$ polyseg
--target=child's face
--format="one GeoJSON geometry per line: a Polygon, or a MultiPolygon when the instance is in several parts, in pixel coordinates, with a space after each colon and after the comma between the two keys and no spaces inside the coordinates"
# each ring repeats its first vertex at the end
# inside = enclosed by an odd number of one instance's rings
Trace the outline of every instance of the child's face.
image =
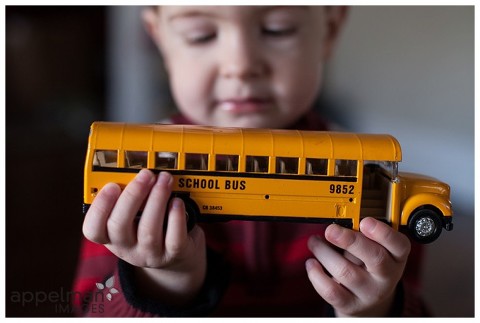
{"type": "Polygon", "coordinates": [[[323,7],[238,7],[228,6],[222,7],[208,6],[186,7],[165,6],[156,11],[150,10],[144,17],[148,27],[163,55],[169,75],[172,91],[178,107],[186,117],[199,124],[221,126],[279,128],[292,124],[310,109],[321,87],[324,65],[334,39],[328,10],[323,7]]]}

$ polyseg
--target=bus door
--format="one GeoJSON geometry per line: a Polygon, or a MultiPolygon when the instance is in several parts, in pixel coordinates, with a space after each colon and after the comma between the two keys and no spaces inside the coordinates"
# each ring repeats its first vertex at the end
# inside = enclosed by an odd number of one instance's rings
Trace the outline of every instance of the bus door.
{"type": "Polygon", "coordinates": [[[389,204],[391,193],[391,182],[387,176],[381,171],[381,167],[376,164],[366,162],[363,171],[363,179],[360,218],[371,217],[384,221],[389,221],[386,214],[389,214],[390,202],[389,204]]]}

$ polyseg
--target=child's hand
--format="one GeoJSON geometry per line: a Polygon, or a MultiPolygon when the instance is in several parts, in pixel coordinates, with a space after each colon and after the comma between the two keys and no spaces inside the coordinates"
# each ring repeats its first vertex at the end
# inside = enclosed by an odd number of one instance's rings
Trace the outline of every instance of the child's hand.
{"type": "Polygon", "coordinates": [[[308,246],[317,259],[309,259],[306,263],[307,272],[310,280],[319,295],[334,307],[337,316],[387,316],[392,306],[397,285],[402,276],[411,247],[408,238],[385,224],[372,218],[364,218],[360,224],[360,233],[334,224],[329,226],[325,232],[325,240],[319,237],[313,236],[309,239],[308,246]],[[343,253],[338,252],[336,247],[343,249],[343,253]]]}
{"type": "Polygon", "coordinates": [[[168,203],[172,190],[173,178],[168,172],[162,172],[156,177],[150,170],[141,170],[134,180],[128,184],[122,192],[118,185],[111,183],[106,185],[97,195],[85,217],[83,228],[84,235],[91,241],[103,244],[118,257],[137,267],[136,282],[144,294],[160,300],[165,300],[174,305],[185,303],[192,299],[202,286],[206,272],[206,257],[204,233],[200,227],[196,226],[188,233],[187,229],[185,207],[181,199],[174,198],[168,207],[168,203]],[[165,231],[164,221],[167,208],[169,208],[167,226],[165,231]],[[137,223],[136,216],[144,204],[142,215],[137,223]]]}

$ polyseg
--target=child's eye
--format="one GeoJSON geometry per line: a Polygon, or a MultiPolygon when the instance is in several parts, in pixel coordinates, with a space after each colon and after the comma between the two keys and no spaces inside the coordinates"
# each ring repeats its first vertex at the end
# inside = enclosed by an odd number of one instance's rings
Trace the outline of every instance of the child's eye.
{"type": "Polygon", "coordinates": [[[291,27],[262,27],[262,31],[261,29],[262,34],[267,35],[265,36],[279,37],[283,37],[292,35],[296,33],[297,29],[297,28],[293,26],[291,27]]]}
{"type": "Polygon", "coordinates": [[[197,33],[189,35],[186,36],[186,39],[189,44],[197,45],[204,44],[205,44],[215,39],[216,35],[217,34],[213,32],[211,33],[197,33]]]}

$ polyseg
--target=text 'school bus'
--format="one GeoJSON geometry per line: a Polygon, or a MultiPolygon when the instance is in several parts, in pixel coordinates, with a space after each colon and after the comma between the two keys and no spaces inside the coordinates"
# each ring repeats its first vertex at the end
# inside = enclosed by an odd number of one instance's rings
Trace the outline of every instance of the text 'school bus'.
{"type": "Polygon", "coordinates": [[[402,158],[400,145],[396,139],[389,135],[310,131],[227,128],[219,128],[199,126],[94,122],[91,127],[85,169],[84,198],[85,213],[99,190],[109,182],[116,182],[123,188],[144,167],[156,172],[169,171],[174,177],[173,193],[184,200],[186,206],[189,226],[193,227],[194,221],[231,220],[283,220],[290,221],[336,223],[358,230],[360,221],[364,217],[374,217],[391,224],[395,230],[405,226],[415,240],[425,243],[432,242],[439,236],[443,228],[451,231],[453,227],[449,185],[425,176],[398,172],[398,163],[402,158]]]}

